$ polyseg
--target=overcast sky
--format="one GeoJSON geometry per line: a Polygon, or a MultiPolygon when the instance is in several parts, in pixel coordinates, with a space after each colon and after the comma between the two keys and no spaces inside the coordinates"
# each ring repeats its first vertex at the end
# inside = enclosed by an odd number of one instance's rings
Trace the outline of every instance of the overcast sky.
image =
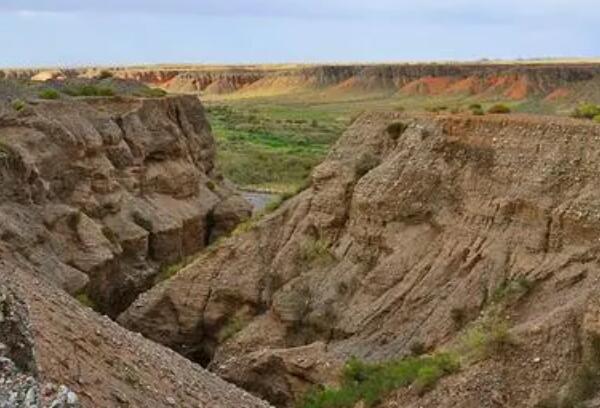
{"type": "Polygon", "coordinates": [[[202,63],[408,61],[423,60],[471,60],[483,58],[584,57],[600,56],[600,8],[596,0],[265,0],[0,0],[0,37],[3,43],[0,58],[0,66],[55,66],[176,62],[202,63]]]}

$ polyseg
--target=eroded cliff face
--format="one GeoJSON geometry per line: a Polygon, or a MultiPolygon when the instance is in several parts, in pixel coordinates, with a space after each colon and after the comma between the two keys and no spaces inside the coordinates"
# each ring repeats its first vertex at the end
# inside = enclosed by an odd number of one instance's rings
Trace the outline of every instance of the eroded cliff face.
{"type": "Polygon", "coordinates": [[[250,206],[233,191],[214,171],[215,145],[200,102],[194,96],[161,99],[105,98],[70,101],[49,101],[30,106],[18,112],[7,106],[0,108],[0,241],[34,265],[35,271],[71,294],[87,293],[102,311],[114,316],[127,307],[137,294],[151,286],[161,266],[175,263],[205,247],[217,232],[224,233],[250,215],[250,206]]]}
{"type": "Polygon", "coordinates": [[[23,256],[0,243],[0,378],[0,404],[7,407],[72,408],[122,407],[155,408],[179,407],[268,408],[268,404],[239,389],[170,350],[124,329],[114,322],[85,307],[53,284],[40,277],[43,271],[23,256]]]}
{"type": "Polygon", "coordinates": [[[600,64],[596,63],[482,63],[382,64],[360,65],[202,66],[170,66],[126,67],[50,70],[0,70],[0,79],[29,79],[34,77],[38,80],[55,78],[96,77],[103,71],[111,72],[117,78],[139,81],[152,86],[160,87],[172,93],[197,94],[220,97],[228,95],[249,96],[295,94],[316,91],[322,96],[343,97],[349,94],[376,93],[429,96],[472,96],[484,99],[497,98],[519,100],[535,97],[550,102],[577,102],[583,100],[600,101],[596,85],[600,79],[600,64]]]}
{"type": "Polygon", "coordinates": [[[597,100],[599,96],[594,93],[595,86],[589,86],[597,82],[600,74],[600,66],[596,64],[550,64],[400,64],[358,65],[328,65],[281,67],[211,67],[177,69],[173,68],[121,69],[115,71],[118,77],[134,79],[158,86],[175,93],[200,93],[207,95],[237,94],[250,96],[264,94],[272,95],[311,91],[325,92],[332,95],[348,93],[381,92],[428,96],[443,95],[469,95],[484,98],[498,97],[508,99],[521,100],[531,97],[546,98],[549,102],[576,98],[597,100]]]}
{"type": "Polygon", "coordinates": [[[502,311],[516,345],[507,352],[464,367],[424,396],[403,390],[385,401],[386,406],[493,407],[497,402],[512,407],[531,407],[568,386],[600,332],[598,321],[600,186],[600,126],[561,118],[430,116],[403,116],[399,114],[367,114],[358,119],[333,148],[326,160],[312,172],[312,186],[245,231],[210,248],[195,262],[164,283],[144,294],[118,319],[122,324],[211,367],[215,372],[279,406],[292,406],[295,398],[313,385],[334,382],[341,363],[351,356],[378,361],[410,355],[413,343],[429,351],[453,344],[493,306],[506,287],[523,286],[502,311]]]}

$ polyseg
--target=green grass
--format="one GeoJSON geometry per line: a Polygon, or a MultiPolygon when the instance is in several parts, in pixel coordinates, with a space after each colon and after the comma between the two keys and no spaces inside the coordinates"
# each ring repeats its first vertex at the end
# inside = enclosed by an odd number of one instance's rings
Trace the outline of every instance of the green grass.
{"type": "Polygon", "coordinates": [[[162,89],[158,88],[147,88],[139,92],[139,96],[143,97],[152,98],[161,98],[166,96],[167,92],[162,89]]]}
{"type": "Polygon", "coordinates": [[[209,106],[207,110],[218,145],[217,166],[222,174],[243,188],[289,193],[304,185],[313,168],[323,160],[330,146],[343,131],[345,124],[338,120],[337,116],[308,107],[295,108],[290,106],[265,105],[249,106],[241,103],[230,106],[220,105],[209,106]]]}
{"type": "Polygon", "coordinates": [[[96,311],[100,309],[99,308],[97,304],[93,301],[85,291],[81,291],[83,292],[78,293],[75,297],[78,302],[84,306],[96,311]]]}
{"type": "Polygon", "coordinates": [[[510,334],[508,321],[494,316],[483,320],[469,327],[461,338],[461,343],[460,347],[462,357],[468,360],[479,360],[488,358],[501,353],[513,345],[514,341],[510,334]]]}
{"type": "MultiPolygon", "coordinates": [[[[346,94],[336,96],[307,92],[290,95],[243,97],[220,96],[205,97],[204,103],[218,144],[217,167],[223,175],[239,186],[247,189],[266,190],[276,192],[292,192],[305,182],[314,167],[322,161],[332,145],[360,113],[367,111],[410,111],[461,112],[482,115],[496,104],[516,112],[552,114],[569,112],[573,106],[560,106],[535,98],[519,101],[505,100],[494,97],[484,100],[467,95],[427,96],[411,96],[394,93],[368,93],[346,94]]],[[[401,137],[403,125],[390,128],[390,138],[401,137]]]]}
{"type": "Polygon", "coordinates": [[[432,388],[444,376],[458,370],[460,366],[456,357],[448,353],[441,353],[430,356],[414,357],[380,363],[366,363],[353,357],[345,366],[342,374],[339,388],[325,388],[310,393],[298,403],[298,408],[353,408],[361,400],[368,408],[374,406],[396,389],[413,385],[419,393],[423,393],[432,388]]]}
{"type": "Polygon", "coordinates": [[[11,105],[12,107],[15,111],[19,111],[23,110],[26,106],[26,102],[20,99],[19,99],[12,101],[11,105]]]}
{"type": "Polygon", "coordinates": [[[61,97],[60,96],[59,92],[54,89],[48,88],[49,89],[44,89],[40,91],[38,95],[41,99],[52,100],[58,99],[61,97]]]}
{"type": "Polygon", "coordinates": [[[70,96],[79,97],[85,97],[114,96],[115,92],[112,88],[103,86],[89,85],[83,85],[81,86],[73,86],[67,87],[64,91],[64,93],[70,96]]]}
{"type": "Polygon", "coordinates": [[[308,238],[303,242],[301,244],[296,259],[298,263],[306,267],[325,266],[332,265],[335,261],[335,256],[330,252],[329,247],[330,245],[328,241],[321,239],[308,238]]]}

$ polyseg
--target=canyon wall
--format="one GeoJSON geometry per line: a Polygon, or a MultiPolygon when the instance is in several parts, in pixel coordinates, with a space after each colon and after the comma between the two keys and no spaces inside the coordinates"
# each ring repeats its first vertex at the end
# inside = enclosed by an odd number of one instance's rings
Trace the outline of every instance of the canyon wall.
{"type": "Polygon", "coordinates": [[[35,271],[71,294],[89,297],[100,311],[116,317],[140,292],[153,285],[160,270],[195,253],[239,222],[250,216],[251,208],[214,170],[215,143],[198,98],[192,96],[160,99],[104,98],[73,101],[50,101],[29,105],[18,111],[7,105],[0,107],[0,238],[13,253],[18,253],[37,267],[35,271]]]}
{"type": "Polygon", "coordinates": [[[333,148],[325,161],[313,171],[311,186],[271,214],[205,251],[199,260],[143,295],[118,319],[125,326],[206,365],[223,377],[280,406],[293,406],[295,399],[313,386],[334,383],[344,361],[353,356],[370,361],[386,361],[411,355],[415,344],[429,352],[454,346],[492,310],[499,310],[514,344],[506,352],[468,364],[424,395],[402,389],[383,402],[388,407],[493,407],[496,400],[509,407],[534,407],[566,389],[586,362],[600,330],[598,325],[600,186],[600,127],[591,123],[561,118],[493,115],[483,117],[461,116],[409,116],[391,113],[361,115],[333,148]]]}

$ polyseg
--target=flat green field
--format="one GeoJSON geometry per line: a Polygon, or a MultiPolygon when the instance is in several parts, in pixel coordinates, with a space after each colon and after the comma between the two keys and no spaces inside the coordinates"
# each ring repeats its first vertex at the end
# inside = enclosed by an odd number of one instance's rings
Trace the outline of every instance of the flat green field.
{"type": "Polygon", "coordinates": [[[484,110],[496,103],[504,103],[516,112],[555,114],[564,114],[560,107],[541,100],[531,99],[519,102],[496,100],[482,101],[467,97],[456,96],[440,98],[375,94],[369,95],[346,96],[336,99],[320,97],[314,94],[271,97],[209,99],[204,101],[218,146],[217,166],[222,174],[244,189],[285,193],[293,193],[304,185],[312,169],[322,161],[328,150],[356,116],[364,111],[393,110],[467,112],[469,105],[475,102],[482,103],[484,110]]]}

